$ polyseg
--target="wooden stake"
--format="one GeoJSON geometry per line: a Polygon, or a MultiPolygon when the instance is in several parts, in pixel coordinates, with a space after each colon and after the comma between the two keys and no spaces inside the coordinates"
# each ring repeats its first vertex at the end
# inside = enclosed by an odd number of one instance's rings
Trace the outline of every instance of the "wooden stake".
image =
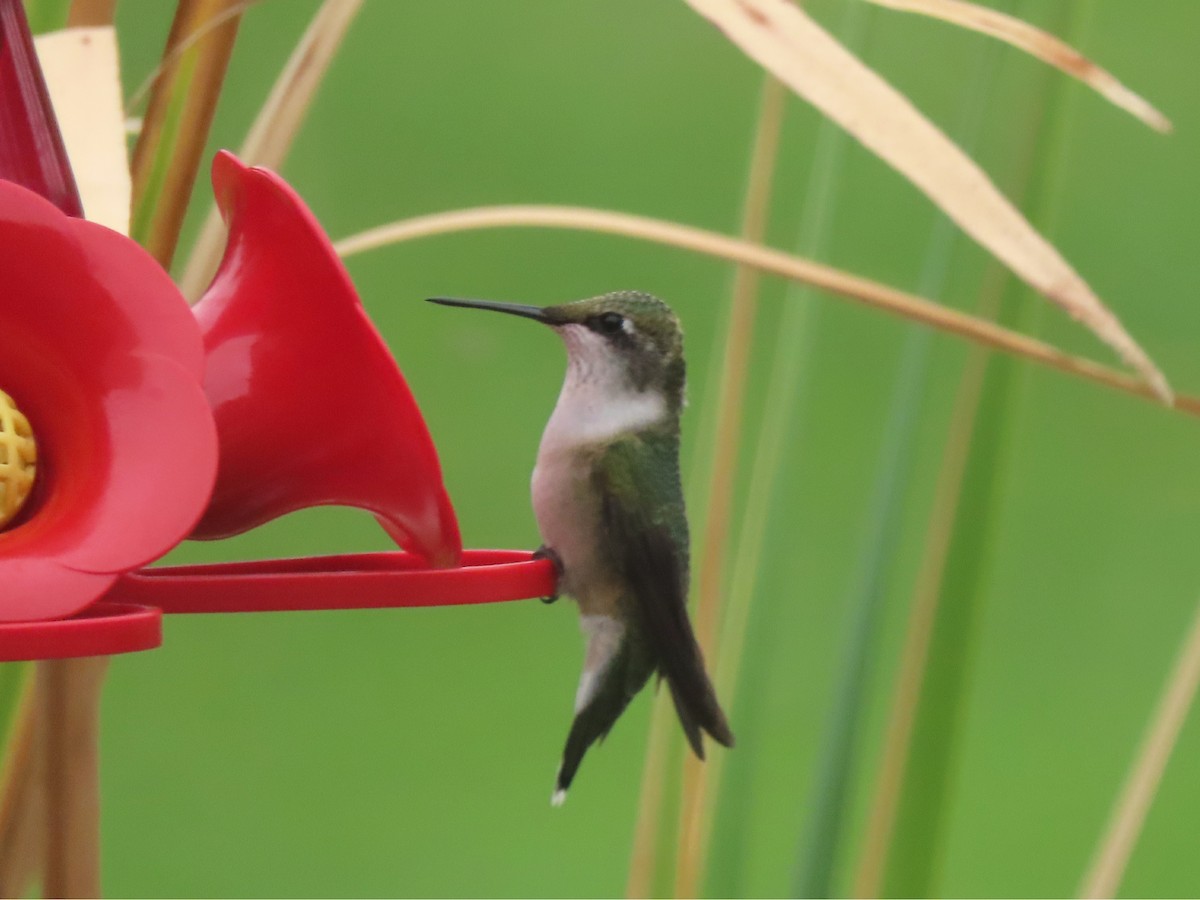
{"type": "Polygon", "coordinates": [[[81,659],[39,662],[36,672],[36,744],[42,760],[42,784],[45,809],[45,864],[43,894],[48,897],[100,897],[99,697],[108,663],[106,656],[81,659]]]}

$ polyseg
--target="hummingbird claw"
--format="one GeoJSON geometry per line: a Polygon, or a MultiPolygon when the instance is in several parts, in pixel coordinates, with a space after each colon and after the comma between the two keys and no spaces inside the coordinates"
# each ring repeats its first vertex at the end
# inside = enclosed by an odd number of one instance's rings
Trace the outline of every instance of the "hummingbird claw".
{"type": "MultiPolygon", "coordinates": [[[[557,577],[561,578],[563,571],[563,567],[561,559],[554,550],[543,544],[533,554],[533,559],[548,559],[553,565],[555,569],[557,577]]],[[[555,602],[560,598],[557,592],[549,596],[540,598],[544,604],[551,604],[555,602]]]]}

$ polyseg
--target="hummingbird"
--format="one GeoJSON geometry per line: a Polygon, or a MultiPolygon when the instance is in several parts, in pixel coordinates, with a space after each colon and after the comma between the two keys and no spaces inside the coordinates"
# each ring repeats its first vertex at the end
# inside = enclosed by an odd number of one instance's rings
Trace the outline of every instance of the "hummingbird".
{"type": "Polygon", "coordinates": [[[560,806],[590,745],[603,738],[653,673],[666,680],[681,724],[694,754],[704,759],[703,731],[728,748],[735,742],[706,671],[686,610],[689,578],[689,538],[679,466],[680,422],[686,389],[682,330],[678,319],[665,302],[647,293],[624,291],[548,307],[458,298],[429,298],[437,304],[495,311],[539,321],[556,331],[567,347],[567,369],[561,392],[541,439],[531,483],[532,504],[543,543],[535,555],[551,559],[558,572],[558,590],[577,601],[586,642],[585,660],[574,703],[574,716],[558,770],[552,803],[560,806]]]}

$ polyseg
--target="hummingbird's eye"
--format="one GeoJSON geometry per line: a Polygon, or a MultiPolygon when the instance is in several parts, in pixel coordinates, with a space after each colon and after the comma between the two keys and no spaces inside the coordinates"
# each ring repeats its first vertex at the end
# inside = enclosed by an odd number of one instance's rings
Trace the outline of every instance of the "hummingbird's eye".
{"type": "Polygon", "coordinates": [[[608,312],[597,316],[589,323],[594,330],[600,333],[610,335],[616,334],[622,331],[625,324],[625,318],[620,314],[613,312],[608,312]]]}

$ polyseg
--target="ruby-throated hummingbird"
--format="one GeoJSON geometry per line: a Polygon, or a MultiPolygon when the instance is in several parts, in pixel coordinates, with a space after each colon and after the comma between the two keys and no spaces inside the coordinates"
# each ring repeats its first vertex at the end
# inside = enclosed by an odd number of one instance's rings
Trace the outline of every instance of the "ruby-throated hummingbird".
{"type": "Polygon", "coordinates": [[[542,438],[532,479],[533,506],[543,543],[538,553],[551,559],[559,570],[559,590],[577,600],[587,644],[584,667],[575,700],[575,715],[559,768],[553,802],[560,805],[588,747],[603,737],[655,671],[667,680],[681,724],[696,755],[703,759],[702,730],[727,747],[734,741],[709,680],[686,611],[689,569],[688,533],[679,468],[680,417],[684,403],[685,366],[679,320],[664,302],[646,293],[620,292],[556,306],[542,307],[478,300],[430,298],[438,304],[493,310],[532,319],[553,327],[567,345],[568,367],[560,395],[542,438]]]}

